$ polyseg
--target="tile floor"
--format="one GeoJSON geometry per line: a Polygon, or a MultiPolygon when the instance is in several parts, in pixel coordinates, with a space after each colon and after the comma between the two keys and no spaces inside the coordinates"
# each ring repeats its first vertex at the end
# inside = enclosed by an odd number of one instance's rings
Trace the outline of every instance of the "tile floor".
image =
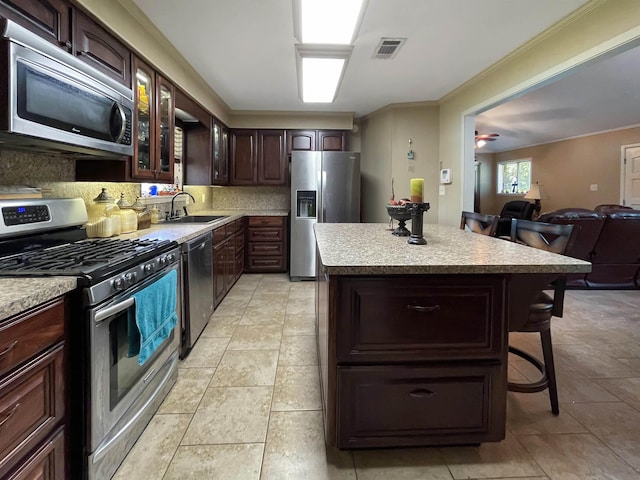
{"type": "MultiPolygon", "coordinates": [[[[164,480],[185,479],[220,480],[270,479],[447,480],[457,479],[580,480],[640,480],[640,291],[570,291],[567,295],[564,318],[554,322],[553,335],[559,382],[561,415],[554,417],[550,412],[547,393],[529,394],[508,393],[507,439],[474,447],[425,448],[345,452],[324,447],[314,331],[314,287],[312,282],[290,283],[285,275],[243,275],[218,308],[190,355],[180,365],[178,382],[116,474],[114,479],[164,480]]],[[[536,375],[522,360],[510,357],[509,377],[513,379],[536,375]]],[[[533,334],[512,335],[512,343],[539,351],[533,334]]]]}

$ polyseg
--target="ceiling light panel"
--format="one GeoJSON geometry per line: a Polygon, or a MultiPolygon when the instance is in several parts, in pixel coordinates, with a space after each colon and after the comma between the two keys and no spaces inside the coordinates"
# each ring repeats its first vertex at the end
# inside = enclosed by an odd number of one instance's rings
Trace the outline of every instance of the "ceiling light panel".
{"type": "Polygon", "coordinates": [[[307,57],[302,59],[302,100],[306,103],[330,103],[334,100],[345,62],[344,58],[317,58],[307,57]]]}
{"type": "Polygon", "coordinates": [[[335,44],[348,45],[352,43],[362,16],[364,0],[293,0],[299,3],[301,28],[300,39],[303,44],[335,44]]]}

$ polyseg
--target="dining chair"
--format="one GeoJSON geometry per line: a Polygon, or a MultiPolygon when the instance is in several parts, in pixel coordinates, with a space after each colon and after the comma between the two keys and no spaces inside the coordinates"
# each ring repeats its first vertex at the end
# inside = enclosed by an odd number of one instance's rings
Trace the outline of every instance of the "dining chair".
{"type": "MultiPolygon", "coordinates": [[[[525,383],[508,382],[508,390],[513,392],[528,393],[540,392],[548,388],[552,413],[558,415],[559,411],[557,387],[551,336],[551,317],[562,317],[566,280],[565,276],[559,276],[550,286],[553,290],[553,297],[544,291],[538,292],[534,302],[529,306],[528,317],[525,323],[515,331],[520,332],[539,332],[543,355],[543,361],[520,349],[510,345],[508,351],[531,363],[543,376],[535,382],[525,383]]],[[[574,225],[553,224],[517,219],[513,219],[511,227],[511,240],[520,243],[536,248],[559,254],[564,254],[574,225]]]]}
{"type": "Polygon", "coordinates": [[[492,215],[463,211],[461,217],[460,229],[467,229],[475,233],[491,236],[494,236],[495,234],[499,219],[498,215],[492,215]]]}

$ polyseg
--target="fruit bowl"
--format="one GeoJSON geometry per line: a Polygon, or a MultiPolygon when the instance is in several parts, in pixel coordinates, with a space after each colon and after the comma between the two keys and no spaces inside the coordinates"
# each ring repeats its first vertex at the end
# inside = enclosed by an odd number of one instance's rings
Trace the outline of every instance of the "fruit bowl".
{"type": "Polygon", "coordinates": [[[408,205],[393,205],[387,204],[386,206],[388,214],[391,218],[398,221],[399,223],[398,227],[392,231],[392,234],[398,236],[410,236],[410,231],[406,228],[405,223],[406,221],[411,219],[411,214],[409,210],[408,205]]]}

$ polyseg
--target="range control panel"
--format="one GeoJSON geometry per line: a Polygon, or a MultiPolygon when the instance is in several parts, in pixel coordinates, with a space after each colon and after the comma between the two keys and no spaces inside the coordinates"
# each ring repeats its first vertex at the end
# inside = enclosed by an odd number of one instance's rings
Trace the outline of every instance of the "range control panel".
{"type": "Polygon", "coordinates": [[[20,225],[50,221],[51,217],[49,209],[47,205],[25,205],[23,206],[11,206],[2,208],[2,214],[5,226],[20,225]]]}

